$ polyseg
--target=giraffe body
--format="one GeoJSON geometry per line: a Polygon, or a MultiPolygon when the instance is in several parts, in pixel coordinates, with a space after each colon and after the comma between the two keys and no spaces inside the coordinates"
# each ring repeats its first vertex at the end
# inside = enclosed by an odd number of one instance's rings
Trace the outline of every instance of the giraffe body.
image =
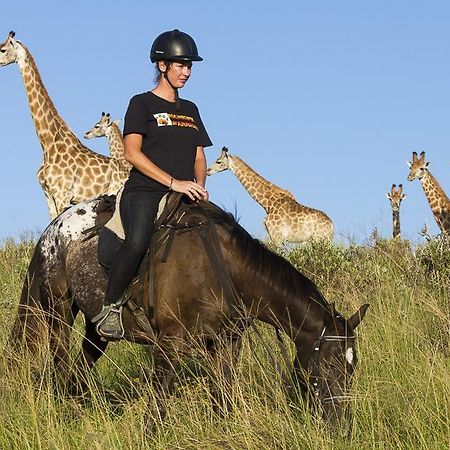
{"type": "Polygon", "coordinates": [[[396,185],[392,183],[391,191],[387,193],[387,197],[390,201],[392,211],[393,223],[393,238],[400,237],[401,230],[400,225],[400,214],[399,216],[400,205],[402,201],[406,196],[403,192],[402,184],[400,184],[398,189],[396,189],[396,185]]]}
{"type": "Polygon", "coordinates": [[[334,229],[331,219],[321,211],[299,204],[292,193],[273,184],[265,179],[248,166],[240,157],[229,155],[227,149],[223,147],[221,155],[213,165],[208,169],[207,174],[211,175],[228,169],[232,171],[251,196],[263,207],[266,212],[264,224],[271,240],[278,246],[284,241],[300,243],[312,239],[333,239],[334,229]]]}
{"type": "Polygon", "coordinates": [[[67,206],[108,193],[111,171],[108,157],[96,153],[84,146],[59,115],[43,83],[31,53],[21,42],[14,39],[14,33],[10,32],[5,42],[0,45],[0,66],[5,66],[12,63],[17,63],[23,80],[34,124],[43,152],[43,161],[38,171],[37,176],[46,198],[50,215],[52,219],[64,210],[67,206]]]}
{"type": "Polygon", "coordinates": [[[105,114],[103,111],[101,119],[89,130],[85,133],[84,138],[89,139],[99,137],[106,137],[108,141],[110,154],[110,184],[108,188],[108,193],[113,194],[117,193],[122,187],[125,182],[128,178],[132,166],[125,158],[125,152],[123,138],[117,123],[111,119],[110,114],[105,114]]]}
{"type": "Polygon", "coordinates": [[[425,152],[421,152],[419,159],[416,152],[413,152],[412,161],[407,163],[411,170],[408,176],[408,181],[412,181],[415,179],[419,179],[433,214],[442,233],[450,233],[450,201],[443,189],[428,169],[429,162],[425,162],[425,152]]]}

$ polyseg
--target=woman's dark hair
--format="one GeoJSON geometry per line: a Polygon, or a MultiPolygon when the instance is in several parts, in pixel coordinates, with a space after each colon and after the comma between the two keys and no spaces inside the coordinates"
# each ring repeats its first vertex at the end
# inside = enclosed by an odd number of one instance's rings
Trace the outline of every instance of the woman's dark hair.
{"type": "MultiPolygon", "coordinates": [[[[159,61],[155,63],[155,76],[154,80],[156,84],[158,84],[162,76],[162,73],[160,69],[159,68],[159,61]]],[[[172,61],[164,61],[168,70],[169,70],[171,65],[174,62],[172,61]]]]}

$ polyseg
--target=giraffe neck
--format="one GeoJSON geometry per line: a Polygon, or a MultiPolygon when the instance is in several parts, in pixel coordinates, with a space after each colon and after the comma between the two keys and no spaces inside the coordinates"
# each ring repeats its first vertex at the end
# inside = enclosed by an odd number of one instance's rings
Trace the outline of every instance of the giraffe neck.
{"type": "Polygon", "coordinates": [[[230,169],[248,192],[252,198],[257,201],[267,212],[271,204],[271,185],[274,186],[248,166],[248,165],[238,157],[234,156],[229,156],[229,167],[230,169]]]}
{"type": "Polygon", "coordinates": [[[120,162],[128,164],[129,163],[125,160],[124,151],[124,144],[122,136],[119,128],[116,123],[112,123],[107,129],[105,134],[106,134],[108,140],[110,153],[110,157],[114,159],[119,160],[120,162]]]}
{"type": "Polygon", "coordinates": [[[442,232],[450,232],[450,201],[444,191],[436,180],[428,170],[424,175],[420,180],[431,209],[439,227],[442,232]]]}
{"type": "Polygon", "coordinates": [[[42,81],[41,77],[31,54],[27,48],[21,44],[17,43],[18,47],[18,58],[17,62],[22,76],[30,108],[36,131],[45,153],[49,150],[49,146],[55,142],[55,136],[62,134],[61,131],[65,130],[64,137],[78,140],[70,129],[59,115],[42,81]]]}
{"type": "Polygon", "coordinates": [[[397,210],[392,209],[393,221],[393,238],[396,238],[400,236],[400,219],[399,212],[398,208],[397,210]]]}

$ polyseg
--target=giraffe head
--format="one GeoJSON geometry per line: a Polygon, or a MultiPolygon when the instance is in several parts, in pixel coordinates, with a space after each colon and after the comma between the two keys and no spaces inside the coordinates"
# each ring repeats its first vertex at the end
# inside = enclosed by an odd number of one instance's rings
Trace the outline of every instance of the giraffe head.
{"type": "Polygon", "coordinates": [[[230,168],[230,163],[228,153],[228,149],[227,147],[223,147],[221,151],[221,155],[220,156],[207,170],[207,174],[208,176],[219,172],[224,171],[230,168]]]}
{"type": "Polygon", "coordinates": [[[8,35],[6,40],[0,46],[0,66],[4,66],[8,65],[12,63],[16,63],[18,58],[18,48],[19,46],[14,38],[15,34],[13,31],[10,31],[8,35]]]}
{"type": "Polygon", "coordinates": [[[103,137],[107,135],[108,130],[114,123],[118,124],[118,121],[113,121],[111,118],[109,113],[102,112],[101,118],[90,130],[85,133],[84,138],[89,139],[97,137],[103,137]]]}
{"type": "Polygon", "coordinates": [[[422,151],[419,158],[417,157],[417,153],[413,152],[412,158],[412,162],[407,162],[410,169],[410,172],[407,178],[410,182],[417,178],[420,180],[425,174],[428,171],[427,168],[430,163],[425,161],[425,153],[426,152],[422,151]]]}
{"type": "Polygon", "coordinates": [[[396,186],[397,185],[393,184],[392,183],[391,191],[386,194],[388,199],[390,200],[391,206],[393,211],[399,211],[401,202],[406,196],[406,194],[403,194],[402,189],[402,184],[399,184],[398,189],[397,191],[396,186]]]}

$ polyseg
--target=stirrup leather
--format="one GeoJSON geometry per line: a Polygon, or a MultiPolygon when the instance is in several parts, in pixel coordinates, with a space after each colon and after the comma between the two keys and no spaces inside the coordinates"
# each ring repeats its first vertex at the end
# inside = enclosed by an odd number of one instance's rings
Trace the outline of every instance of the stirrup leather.
{"type": "Polygon", "coordinates": [[[110,339],[119,339],[123,338],[125,333],[122,320],[122,316],[123,306],[121,305],[119,306],[115,304],[103,305],[103,307],[99,314],[98,314],[92,318],[92,322],[96,323],[96,330],[99,335],[105,338],[110,339]]]}

